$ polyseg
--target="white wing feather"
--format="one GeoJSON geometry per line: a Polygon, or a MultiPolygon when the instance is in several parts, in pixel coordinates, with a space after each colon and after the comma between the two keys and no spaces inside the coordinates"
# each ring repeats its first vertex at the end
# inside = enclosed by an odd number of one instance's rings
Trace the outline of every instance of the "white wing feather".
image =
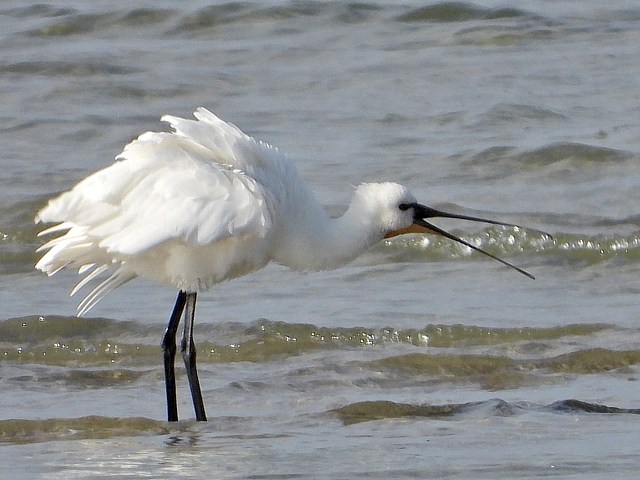
{"type": "Polygon", "coordinates": [[[242,235],[249,232],[260,237],[264,237],[270,225],[270,216],[265,200],[265,193],[254,179],[240,171],[214,161],[210,151],[203,150],[200,145],[169,134],[147,134],[147,138],[138,140],[128,147],[123,154],[125,161],[151,156],[155,157],[149,163],[152,167],[145,170],[144,175],[128,186],[126,193],[120,200],[116,214],[109,215],[88,231],[89,235],[100,239],[100,246],[109,252],[133,255],[171,239],[179,238],[189,245],[203,246],[230,236],[242,235]]]}
{"type": "MultiPolygon", "coordinates": [[[[136,269],[134,259],[152,253],[155,248],[172,242],[195,247],[205,247],[230,238],[264,238],[272,225],[269,194],[252,174],[262,169],[263,156],[273,149],[253,140],[231,124],[227,124],[205,109],[198,109],[195,114],[197,120],[187,120],[169,116],[162,117],[174,128],[174,133],[145,133],[125,147],[114,164],[86,178],[69,191],[52,200],[36,215],[36,222],[56,222],[60,223],[40,233],[44,234],[68,230],[65,234],[48,242],[39,249],[47,251],[35,267],[51,275],[68,266],[81,268],[93,263],[98,266],[89,276],[91,280],[108,267],[116,269],[112,276],[96,287],[80,305],[81,313],[87,311],[108,292],[129,280],[146,273],[136,269]]],[[[183,283],[199,285],[213,283],[199,278],[182,279],[183,283]]],[[[84,280],[79,283],[78,288],[86,284],[84,280]]],[[[226,269],[238,268],[227,264],[226,269]]]]}

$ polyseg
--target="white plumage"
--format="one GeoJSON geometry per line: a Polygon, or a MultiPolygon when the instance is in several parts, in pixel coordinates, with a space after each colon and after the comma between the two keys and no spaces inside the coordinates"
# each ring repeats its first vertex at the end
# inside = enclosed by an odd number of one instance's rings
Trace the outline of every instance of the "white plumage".
{"type": "Polygon", "coordinates": [[[200,291],[221,281],[251,272],[273,260],[300,270],[316,270],[334,268],[352,259],[397,226],[393,223],[403,220],[397,228],[411,225],[411,216],[397,210],[397,204],[415,202],[414,197],[402,186],[390,183],[362,185],[357,189],[352,207],[341,220],[331,221],[323,209],[314,199],[290,161],[275,148],[255,140],[202,107],[195,112],[196,121],[166,115],[161,119],[170,124],[174,132],[146,132],[126,146],[114,164],[84,179],[71,190],[50,201],[36,216],[36,222],[60,222],[40,234],[67,232],[41,246],[38,251],[47,251],[35,267],[51,275],[66,267],[78,268],[85,276],[73,293],[107,270],[113,273],[95,288],[79,305],[79,315],[85,314],[107,293],[138,276],[186,291],[200,291]],[[402,213],[405,219],[383,218],[387,212],[402,213]]]}
{"type": "Polygon", "coordinates": [[[69,191],[52,200],[37,215],[36,222],[60,222],[41,234],[68,230],[66,234],[47,243],[38,250],[48,251],[37,264],[37,268],[51,275],[65,267],[77,267],[91,279],[108,268],[114,274],[89,294],[78,310],[83,315],[109,291],[138,276],[189,291],[204,289],[220,281],[262,267],[268,261],[266,248],[256,248],[268,235],[271,228],[275,196],[281,192],[267,192],[259,180],[274,169],[295,181],[297,176],[276,149],[251,139],[235,127],[222,121],[206,110],[200,108],[195,114],[197,121],[167,116],[162,118],[174,128],[174,133],[147,132],[127,145],[114,164],[86,178],[69,191]]]}
{"type": "MultiPolygon", "coordinates": [[[[383,238],[410,232],[439,233],[480,251],[474,246],[426,222],[424,218],[440,216],[500,223],[466,216],[449,214],[419,205],[406,187],[393,183],[363,184],[356,188],[350,207],[342,217],[332,220],[316,201],[290,162],[276,148],[255,140],[202,107],[194,113],[195,121],[166,115],[161,119],[170,124],[172,132],[146,132],[126,146],[114,164],[84,179],[69,191],[52,200],[36,216],[36,222],[56,223],[40,234],[61,234],[38,249],[45,252],[35,268],[52,275],[66,267],[76,268],[84,277],[73,290],[72,295],[103,274],[111,274],[98,283],[79,304],[78,314],[82,316],[109,292],[138,276],[175,287],[180,293],[163,345],[166,355],[175,339],[175,328],[185,304],[190,320],[186,324],[182,347],[186,360],[193,345],[192,330],[195,293],[227,279],[246,274],[274,261],[298,270],[317,270],[335,268],[351,260],[383,238]]],[[[169,419],[178,419],[170,398],[172,367],[167,377],[169,419]]],[[[198,419],[205,419],[204,407],[198,393],[192,393],[198,419]]],[[[191,385],[197,384],[194,356],[187,364],[191,385]]],[[[173,361],[168,356],[164,367],[173,361]]]]}

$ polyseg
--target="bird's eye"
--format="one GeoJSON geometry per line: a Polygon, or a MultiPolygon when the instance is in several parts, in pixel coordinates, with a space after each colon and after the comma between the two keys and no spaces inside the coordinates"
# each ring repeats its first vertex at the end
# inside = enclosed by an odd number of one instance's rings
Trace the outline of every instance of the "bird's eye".
{"type": "Polygon", "coordinates": [[[398,207],[401,211],[405,211],[411,208],[411,204],[405,203],[403,203],[398,206],[398,207]]]}

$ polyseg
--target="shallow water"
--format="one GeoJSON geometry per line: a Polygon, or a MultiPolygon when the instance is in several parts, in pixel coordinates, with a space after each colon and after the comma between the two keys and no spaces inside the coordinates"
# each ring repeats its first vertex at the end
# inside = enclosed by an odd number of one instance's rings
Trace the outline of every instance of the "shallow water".
{"type": "Polygon", "coordinates": [[[637,316],[640,237],[638,205],[640,10],[635,2],[535,2],[419,3],[282,2],[212,3],[138,2],[136,7],[70,1],[42,4],[8,1],[0,5],[0,90],[3,100],[0,110],[0,378],[0,463],[11,478],[87,477],[214,478],[630,478],[637,470],[638,383],[640,340],[637,316]],[[516,223],[531,229],[494,228],[454,220],[437,224],[535,274],[535,282],[462,247],[435,237],[400,237],[381,244],[343,270],[302,275],[274,266],[200,294],[196,330],[201,379],[210,422],[195,424],[182,369],[178,368],[180,423],[167,424],[159,342],[176,293],[138,280],[111,294],[84,320],[73,316],[78,299],[67,297],[76,280],[72,271],[49,278],[33,270],[39,238],[32,217],[49,198],[112,160],[125,143],[144,131],[161,129],[158,119],[164,112],[186,116],[201,104],[289,154],[327,207],[338,214],[348,202],[353,183],[393,179],[407,184],[422,203],[516,223]]]}

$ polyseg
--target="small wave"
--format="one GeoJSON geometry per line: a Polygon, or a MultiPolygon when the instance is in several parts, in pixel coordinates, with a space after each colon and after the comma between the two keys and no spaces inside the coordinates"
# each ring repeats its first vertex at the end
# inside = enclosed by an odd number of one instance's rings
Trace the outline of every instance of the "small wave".
{"type": "MultiPolygon", "coordinates": [[[[517,228],[489,227],[475,234],[456,233],[462,238],[475,246],[495,255],[504,256],[527,253],[537,253],[554,246],[554,238],[542,232],[517,228]]],[[[393,238],[385,241],[378,249],[384,252],[384,249],[388,249],[390,254],[395,252],[394,261],[438,260],[446,258],[466,258],[477,254],[470,248],[439,236],[431,235],[414,235],[393,238]]]]}
{"type": "MultiPolygon", "coordinates": [[[[545,174],[550,177],[560,175],[567,175],[575,180],[577,175],[584,175],[590,172],[613,165],[618,165],[638,158],[629,152],[610,148],[578,143],[560,142],[525,151],[520,151],[514,147],[508,146],[495,146],[480,152],[463,161],[464,173],[474,178],[504,178],[529,172],[535,173],[537,178],[545,174]]],[[[540,115],[551,115],[552,113],[539,112],[540,115]]],[[[495,112],[489,112],[488,116],[495,116],[495,112]]]]}
{"type": "Polygon", "coordinates": [[[56,17],[56,20],[49,24],[31,32],[31,36],[44,36],[44,37],[77,35],[94,31],[100,23],[106,23],[110,16],[109,14],[78,14],[74,13],[56,17]]]}
{"type": "Polygon", "coordinates": [[[109,337],[135,335],[138,329],[135,323],[119,321],[102,318],[81,318],[74,316],[59,316],[55,315],[45,316],[33,315],[9,319],[0,323],[0,337],[3,342],[40,344],[63,338],[67,340],[82,339],[91,341],[108,339],[109,337]]]}
{"type": "Polygon", "coordinates": [[[470,414],[475,415],[513,416],[528,411],[548,411],[556,413],[589,413],[612,414],[640,414],[640,409],[632,409],[615,407],[587,402],[575,399],[561,400],[545,407],[533,406],[525,407],[521,405],[512,404],[500,399],[493,399],[488,401],[457,404],[431,405],[420,405],[400,403],[389,401],[370,401],[353,403],[327,412],[336,416],[346,425],[378,420],[402,418],[431,418],[438,419],[470,414]]]}
{"type": "MultiPolygon", "coordinates": [[[[397,381],[401,381],[400,376],[406,376],[408,381],[415,382],[421,377],[432,379],[432,383],[450,382],[477,383],[485,390],[500,390],[508,388],[515,388],[527,385],[538,385],[547,382],[551,375],[558,373],[583,374],[592,374],[623,370],[631,366],[640,364],[640,351],[636,350],[619,351],[599,348],[588,348],[548,358],[514,358],[498,355],[447,353],[414,353],[388,357],[364,363],[364,367],[377,370],[392,377],[397,381]]],[[[384,382],[384,377],[377,381],[384,382]]]]}
{"type": "MultiPolygon", "coordinates": [[[[4,360],[19,363],[65,366],[104,366],[116,363],[140,367],[146,365],[158,365],[159,346],[144,342],[149,329],[133,322],[124,322],[101,318],[80,318],[73,316],[40,316],[36,315],[9,319],[0,323],[0,354],[4,360]],[[131,340],[141,340],[135,344],[131,340]]],[[[124,379],[130,376],[123,374],[120,378],[124,379]]]]}
{"type": "Polygon", "coordinates": [[[177,14],[176,10],[169,9],[149,8],[134,8],[119,15],[117,21],[119,25],[137,28],[166,22],[172,19],[177,14]]]}
{"type": "MultiPolygon", "coordinates": [[[[489,228],[478,233],[468,234],[457,232],[460,237],[478,247],[502,258],[512,258],[525,255],[530,259],[556,265],[558,258],[587,266],[591,266],[617,258],[623,258],[634,263],[640,261],[640,231],[627,235],[616,235],[612,236],[554,233],[552,238],[540,233],[489,228]]],[[[414,262],[452,260],[461,260],[483,257],[469,248],[439,237],[418,235],[388,240],[377,249],[387,262],[414,262]]]]}
{"type": "Polygon", "coordinates": [[[137,7],[130,8],[117,5],[83,9],[61,8],[43,5],[4,10],[4,14],[17,18],[33,18],[43,24],[24,33],[30,37],[62,37],[79,36],[101,32],[106,34],[123,29],[135,29],[135,35],[143,35],[146,27],[151,35],[169,34],[174,35],[196,35],[211,34],[222,28],[235,25],[267,25],[282,26],[282,31],[296,31],[296,26],[291,23],[299,18],[305,22],[304,28],[309,28],[309,20],[317,19],[319,23],[349,25],[373,20],[388,20],[405,23],[437,23],[513,19],[538,19],[539,17],[525,10],[514,8],[490,8],[463,2],[442,2],[419,8],[389,6],[382,3],[372,2],[290,2],[272,5],[265,5],[258,2],[225,2],[213,5],[209,5],[193,10],[186,8],[159,8],[137,7]]]}
{"type": "Polygon", "coordinates": [[[413,9],[397,17],[397,21],[406,22],[461,22],[475,20],[485,20],[505,18],[530,17],[531,13],[515,8],[490,8],[462,2],[442,2],[414,9],[413,9]]]}
{"type": "Polygon", "coordinates": [[[5,10],[5,14],[18,18],[28,17],[42,19],[43,25],[26,32],[27,35],[37,37],[55,37],[78,36],[100,32],[107,33],[123,29],[135,29],[135,34],[140,35],[147,27],[153,36],[163,33],[197,35],[213,32],[226,26],[241,24],[245,25],[258,24],[278,24],[291,21],[297,18],[307,19],[317,17],[341,24],[351,24],[368,20],[374,12],[383,11],[384,7],[374,3],[354,2],[294,2],[266,6],[258,2],[226,2],[199,8],[195,10],[175,8],[129,8],[115,5],[111,8],[105,7],[100,11],[81,11],[77,9],[59,8],[46,5],[5,10]]]}
{"type": "Polygon", "coordinates": [[[294,324],[262,320],[244,331],[248,338],[229,345],[202,344],[203,353],[198,355],[214,362],[247,361],[265,361],[278,359],[283,356],[298,355],[315,351],[361,347],[400,343],[421,347],[441,348],[515,343],[523,341],[534,341],[555,340],[564,336],[589,335],[610,327],[599,325],[573,325],[558,327],[536,329],[530,328],[490,328],[460,325],[428,325],[421,329],[409,329],[399,330],[389,327],[378,329],[359,327],[328,328],[307,324],[294,324]]]}
{"type": "MultiPolygon", "coordinates": [[[[460,325],[428,325],[420,329],[371,328],[359,327],[319,327],[315,325],[274,322],[262,319],[248,326],[234,323],[220,324],[204,324],[199,327],[198,357],[201,362],[215,363],[272,361],[321,350],[351,349],[357,347],[370,347],[389,344],[404,344],[418,347],[443,348],[516,344],[520,342],[549,342],[569,336],[590,336],[612,327],[595,324],[542,328],[496,328],[460,325]]],[[[0,354],[5,361],[34,364],[81,367],[109,366],[126,370],[129,366],[138,370],[157,367],[159,363],[161,328],[145,326],[135,323],[99,318],[84,318],[57,316],[29,316],[0,321],[0,354]]],[[[132,374],[123,374],[122,379],[132,378],[132,374]]]]}
{"type": "Polygon", "coordinates": [[[520,26],[496,26],[494,25],[471,28],[462,30],[456,33],[455,37],[460,45],[472,45],[484,47],[500,47],[518,45],[535,41],[548,41],[555,40],[565,33],[560,30],[547,27],[531,26],[524,27],[520,26]]]}
{"type": "Polygon", "coordinates": [[[1,216],[2,222],[0,229],[0,274],[32,271],[36,256],[35,250],[38,244],[36,237],[38,229],[32,220],[38,208],[42,206],[45,201],[38,198],[11,204],[4,206],[1,216]]]}
{"type": "Polygon", "coordinates": [[[207,6],[181,17],[171,32],[175,34],[186,33],[190,34],[214,31],[217,28],[240,23],[245,24],[263,24],[288,22],[287,28],[292,29],[290,22],[296,19],[324,18],[328,21],[343,24],[349,24],[362,22],[370,18],[373,13],[383,10],[383,7],[372,3],[354,2],[293,2],[281,5],[269,6],[264,6],[258,3],[249,3],[234,2],[207,6]]]}
{"type": "Polygon", "coordinates": [[[36,4],[23,7],[10,8],[2,11],[2,14],[18,18],[39,17],[50,18],[68,15],[75,13],[75,10],[71,8],[59,7],[47,4],[36,4]]]}
{"type": "Polygon", "coordinates": [[[515,104],[501,103],[494,106],[482,115],[477,124],[484,124],[499,125],[503,123],[508,124],[517,120],[520,123],[528,121],[545,122],[552,120],[562,120],[568,118],[564,115],[555,111],[537,106],[522,104],[515,104]]]}
{"type": "Polygon", "coordinates": [[[640,409],[633,409],[616,407],[582,401],[575,399],[569,399],[556,402],[548,406],[544,409],[554,412],[565,413],[563,412],[571,413],[575,412],[594,413],[628,414],[640,414],[640,409]]]}
{"type": "Polygon", "coordinates": [[[161,435],[171,433],[166,423],[140,417],[126,418],[114,418],[99,416],[86,416],[88,417],[57,419],[33,420],[14,419],[10,420],[0,420],[0,443],[24,444],[63,440],[94,439],[102,439],[123,436],[161,435]]]}
{"type": "Polygon", "coordinates": [[[135,73],[139,70],[132,67],[125,67],[121,65],[111,64],[94,60],[79,60],[74,62],[68,61],[28,61],[5,64],[0,67],[0,73],[7,74],[38,75],[53,77],[65,76],[82,77],[101,75],[125,75],[135,73]]]}
{"type": "Polygon", "coordinates": [[[515,155],[514,159],[523,165],[529,165],[546,166],[565,161],[570,161],[577,162],[578,165],[598,165],[606,163],[617,163],[628,160],[632,157],[631,153],[615,149],[578,143],[564,142],[555,143],[515,155]]]}
{"type": "Polygon", "coordinates": [[[636,350],[620,351],[601,348],[591,348],[560,355],[556,357],[538,362],[536,366],[540,368],[545,368],[555,372],[587,374],[607,372],[625,368],[640,363],[640,351],[636,350]]]}
{"type": "Polygon", "coordinates": [[[117,28],[132,28],[139,29],[146,26],[152,26],[170,21],[178,12],[170,9],[138,8],[123,10],[117,9],[98,12],[85,12],[69,8],[60,8],[44,5],[13,9],[6,12],[6,14],[17,18],[26,17],[44,19],[43,25],[26,32],[27,36],[38,37],[59,37],[74,36],[101,31],[108,31],[117,28]]]}

